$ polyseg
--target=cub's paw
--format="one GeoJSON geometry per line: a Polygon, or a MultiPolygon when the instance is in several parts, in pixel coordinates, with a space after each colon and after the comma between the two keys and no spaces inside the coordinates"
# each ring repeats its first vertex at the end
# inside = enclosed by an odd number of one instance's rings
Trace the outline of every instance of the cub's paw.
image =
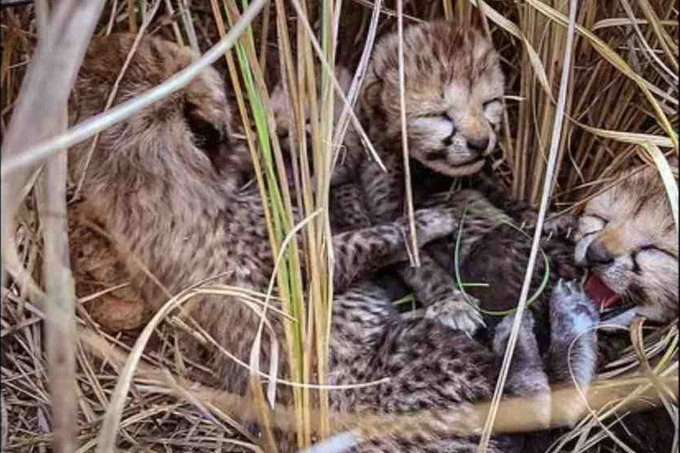
{"type": "MultiPolygon", "coordinates": [[[[581,389],[585,389],[591,383],[595,373],[597,362],[597,335],[596,328],[599,322],[599,313],[595,305],[585,293],[582,287],[573,281],[565,282],[560,280],[553,289],[550,305],[551,338],[549,359],[551,374],[556,382],[575,384],[581,389]]],[[[566,404],[562,409],[569,424],[575,423],[580,417],[584,409],[583,402],[579,399],[575,399],[572,404],[566,404]]]]}
{"type": "Polygon", "coordinates": [[[599,313],[596,306],[584,291],[580,284],[574,281],[567,281],[559,280],[552,292],[550,303],[551,343],[561,343],[570,342],[589,331],[594,333],[595,328],[599,322],[599,313]]]}
{"type": "Polygon", "coordinates": [[[129,330],[134,330],[144,326],[150,317],[150,313],[142,299],[117,297],[109,294],[105,294],[91,302],[87,308],[87,310],[94,321],[100,324],[103,330],[112,333],[116,333],[129,330]]]}
{"type": "MultiPolygon", "coordinates": [[[[543,361],[540,355],[534,331],[534,319],[532,313],[526,310],[521,318],[517,341],[505,387],[509,394],[523,397],[523,409],[526,413],[533,412],[541,427],[545,428],[549,427],[551,403],[550,390],[548,377],[543,368],[543,361]]],[[[513,314],[505,317],[497,326],[493,340],[493,351],[499,361],[505,356],[509,338],[517,315],[513,314]]]]}
{"type": "MultiPolygon", "coordinates": [[[[418,209],[414,214],[417,236],[420,244],[424,244],[433,240],[441,238],[453,234],[457,229],[459,225],[457,217],[451,210],[447,210],[436,208],[418,209]]],[[[404,216],[401,221],[408,232],[410,224],[408,217],[404,216]]]]}
{"type": "MultiPolygon", "coordinates": [[[[531,356],[539,354],[534,333],[534,319],[532,313],[526,308],[520,323],[517,345],[517,351],[521,356],[523,352],[528,352],[531,356]]],[[[512,314],[504,317],[502,321],[496,326],[493,339],[493,352],[500,357],[504,355],[515,320],[517,314],[512,314]]]]}
{"type": "Polygon", "coordinates": [[[432,319],[452,329],[461,331],[472,336],[479,327],[484,326],[484,322],[480,313],[477,308],[479,302],[474,298],[456,291],[456,294],[447,295],[431,302],[427,307],[425,311],[425,318],[432,319]]]}
{"type": "Polygon", "coordinates": [[[576,230],[578,223],[577,218],[571,214],[564,214],[545,221],[543,227],[544,233],[551,237],[559,237],[570,238],[571,234],[576,230]]]}

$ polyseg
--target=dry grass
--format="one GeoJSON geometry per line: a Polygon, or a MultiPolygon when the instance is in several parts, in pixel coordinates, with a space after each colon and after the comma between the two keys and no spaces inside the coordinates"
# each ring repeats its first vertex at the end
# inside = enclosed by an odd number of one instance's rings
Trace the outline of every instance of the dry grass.
{"type": "MultiPolygon", "coordinates": [[[[232,451],[273,449],[269,435],[256,439],[230,415],[249,413],[253,421],[294,430],[302,447],[343,429],[368,435],[378,429],[423,426],[416,422],[355,416],[341,420],[329,414],[325,382],[332,294],[327,197],[334,154],[349,124],[359,126],[349,108],[337,126],[331,121],[338,87],[331,70],[336,63],[358,67],[357,76],[344,102],[354,104],[374,37],[421,20],[457,16],[482,25],[500,49],[507,77],[507,119],[495,164],[498,178],[517,198],[556,212],[578,209],[587,198],[610,185],[621,168],[657,165],[678,219],[678,189],[665,157],[678,154],[678,10],[671,0],[632,0],[580,2],[575,17],[571,66],[567,65],[569,2],[554,0],[446,0],[427,2],[418,0],[270,1],[249,30],[226,55],[245,13],[241,2],[222,0],[186,2],[179,0],[107,0],[102,11],[63,0],[47,21],[46,0],[1,8],[3,48],[1,69],[3,154],[2,397],[1,406],[2,448],[13,451],[74,451],[109,450],[114,441],[123,450],[195,450],[232,451]],[[204,369],[182,355],[177,345],[177,328],[201,336],[200,327],[187,325],[173,315],[170,304],[180,304],[197,291],[239,294],[252,305],[273,311],[270,294],[243,293],[242,289],[207,286],[176,295],[142,336],[106,335],[82,309],[96,294],[74,301],[67,273],[55,258],[65,247],[63,217],[47,215],[66,209],[62,150],[176,89],[199,69],[198,65],[123,109],[116,107],[60,136],[66,94],[90,33],[82,21],[96,24],[95,34],[123,31],[161,36],[207,53],[201,64],[214,62],[224,73],[243,123],[241,128],[255,162],[257,185],[270,202],[267,215],[273,256],[280,258],[273,278],[284,316],[294,317],[279,344],[292,371],[294,406],[283,412],[267,410],[274,370],[260,370],[256,356],[248,365],[257,400],[252,403],[193,383],[189,376],[204,369]],[[283,167],[279,142],[269,131],[272,122],[268,88],[280,77],[286,82],[294,115],[294,139],[301,148],[310,147],[312,160],[303,151],[295,167],[296,193],[275,178],[283,167]],[[295,226],[291,213],[294,204],[303,210],[304,225],[295,226]],[[310,136],[305,135],[304,105],[311,106],[310,136]],[[37,179],[49,190],[33,190],[37,179]],[[68,414],[78,410],[77,426],[68,414]],[[298,228],[300,241],[291,240],[298,228]]],[[[627,350],[600,375],[599,389],[619,389],[603,401],[595,398],[584,416],[553,448],[595,452],[624,408],[655,398],[667,408],[677,426],[678,328],[645,329],[635,324],[627,350]]],[[[507,407],[487,429],[504,429],[514,413],[507,407]]],[[[623,441],[614,440],[617,450],[627,451],[623,441]]],[[[489,407],[481,404],[479,414],[484,415],[489,407]]],[[[417,420],[427,424],[427,413],[417,420]]]]}

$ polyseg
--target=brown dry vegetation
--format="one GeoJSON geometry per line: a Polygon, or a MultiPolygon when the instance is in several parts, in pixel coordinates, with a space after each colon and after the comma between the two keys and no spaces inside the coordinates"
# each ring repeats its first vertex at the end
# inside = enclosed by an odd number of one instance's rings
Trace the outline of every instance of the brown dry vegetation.
{"type": "MultiPolygon", "coordinates": [[[[19,93],[30,65],[50,65],[49,53],[35,54],[39,42],[75,68],[79,60],[77,44],[70,53],[62,46],[90,40],[86,21],[96,22],[95,35],[121,31],[160,36],[205,52],[239,21],[242,4],[233,0],[105,0],[102,13],[72,1],[50,2],[45,0],[1,7],[3,178],[2,385],[2,448],[11,451],[47,451],[53,441],[57,451],[74,451],[73,437],[77,435],[78,451],[90,451],[114,437],[120,449],[141,451],[266,450],[267,442],[254,438],[230,418],[230,411],[243,411],[246,405],[265,413],[263,399],[244,403],[217,390],[194,385],[183,377],[187,367],[201,368],[181,357],[174,334],[181,322],[170,312],[149,329],[148,343],[130,334],[111,336],[101,331],[82,307],[98,294],[78,299],[73,310],[71,284],[54,256],[66,248],[63,223],[44,213],[63,211],[74,187],[66,182],[63,159],[50,158],[39,178],[48,190],[36,190],[33,166],[7,170],[7,158],[28,154],[63,130],[64,80],[43,67],[50,89],[36,83],[19,93]],[[15,244],[6,241],[8,231],[14,231],[15,244]],[[38,134],[25,125],[41,124],[38,134]],[[111,410],[120,402],[121,413],[111,410]]],[[[278,0],[269,2],[253,23],[252,39],[243,39],[214,65],[223,72],[243,121],[236,121],[258,165],[258,185],[270,195],[272,226],[281,218],[283,227],[270,227],[273,247],[279,249],[289,231],[290,194],[263,170],[276,165],[277,137],[268,137],[266,86],[270,87],[285,72],[297,106],[308,100],[318,108],[320,121],[313,121],[310,147],[322,189],[333,137],[332,79],[318,62],[321,54],[332,67],[335,62],[357,67],[368,36],[396,30],[400,17],[404,23],[457,16],[486,29],[501,52],[507,79],[507,121],[495,162],[497,176],[515,197],[539,207],[553,141],[556,159],[550,212],[577,209],[587,197],[611,184],[620,169],[655,164],[665,178],[677,220],[678,188],[664,157],[678,154],[678,11],[674,0],[578,1],[572,63],[568,76],[564,109],[559,108],[558,96],[565,60],[569,2],[556,0],[403,0],[278,0]],[[564,119],[562,136],[552,137],[555,119],[564,119]]],[[[634,326],[626,352],[601,375],[603,387],[616,388],[624,375],[625,391],[595,405],[565,438],[577,438],[574,449],[595,452],[624,404],[649,398],[663,401],[677,426],[677,326],[649,330],[634,326]]],[[[326,254],[311,252],[327,232],[324,215],[310,218],[298,247],[286,254],[278,275],[278,292],[287,313],[306,313],[310,303],[316,314],[286,336],[294,382],[324,383],[330,289],[326,254]],[[309,263],[308,295],[303,297],[300,261],[309,263]],[[310,338],[312,347],[295,348],[310,338]]],[[[323,389],[299,387],[289,416],[279,414],[272,421],[296,429],[301,447],[339,430],[362,428],[365,435],[378,428],[405,426],[397,420],[375,420],[359,416],[331,422],[323,389]]],[[[307,216],[326,206],[324,190],[300,191],[307,216]]],[[[235,291],[239,289],[211,288],[215,291],[235,291]]],[[[178,294],[177,302],[192,295],[178,294]]]]}

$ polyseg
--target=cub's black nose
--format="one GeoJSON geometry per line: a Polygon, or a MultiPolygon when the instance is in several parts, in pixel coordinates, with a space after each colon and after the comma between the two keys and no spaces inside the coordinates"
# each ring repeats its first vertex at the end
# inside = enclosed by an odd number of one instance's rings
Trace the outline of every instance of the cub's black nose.
{"type": "Polygon", "coordinates": [[[467,144],[470,149],[478,153],[482,153],[487,150],[490,141],[488,137],[480,139],[471,139],[467,141],[467,144]]]}
{"type": "Polygon", "coordinates": [[[586,259],[589,264],[598,264],[602,265],[611,263],[615,259],[606,249],[601,242],[597,241],[593,241],[589,246],[586,252],[586,259]]]}

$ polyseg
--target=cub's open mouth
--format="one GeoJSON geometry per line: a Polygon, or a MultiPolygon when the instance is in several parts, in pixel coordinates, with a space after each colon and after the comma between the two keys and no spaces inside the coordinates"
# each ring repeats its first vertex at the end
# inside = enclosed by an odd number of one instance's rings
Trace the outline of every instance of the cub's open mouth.
{"type": "Polygon", "coordinates": [[[625,301],[621,295],[610,288],[601,277],[596,274],[592,274],[586,283],[584,288],[586,293],[598,307],[600,311],[600,317],[602,321],[613,317],[627,310],[632,307],[634,303],[625,301]]]}

